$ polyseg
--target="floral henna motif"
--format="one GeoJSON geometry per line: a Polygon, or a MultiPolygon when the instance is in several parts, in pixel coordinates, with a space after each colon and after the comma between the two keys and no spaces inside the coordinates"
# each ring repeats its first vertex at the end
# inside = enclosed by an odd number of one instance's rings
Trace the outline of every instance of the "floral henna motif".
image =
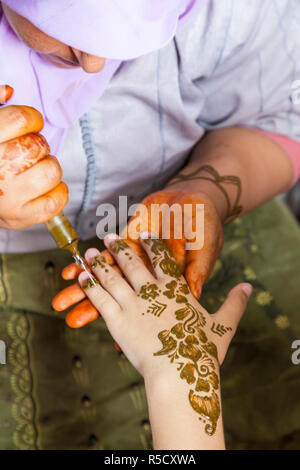
{"type": "MultiPolygon", "coordinates": [[[[124,251],[129,248],[128,244],[123,240],[116,240],[110,244],[110,252],[111,250],[114,254],[118,254],[120,251],[124,251]]],[[[129,253],[128,254],[129,256],[129,253]]]]}
{"type": "Polygon", "coordinates": [[[173,254],[169,247],[166,245],[164,241],[156,239],[147,239],[143,241],[148,245],[151,246],[151,250],[154,255],[152,259],[152,263],[155,269],[159,265],[163,272],[165,274],[178,279],[181,277],[182,273],[173,256],[173,254]]]}
{"type": "Polygon", "coordinates": [[[186,303],[188,299],[184,296],[189,294],[189,289],[187,285],[187,284],[181,283],[180,282],[178,287],[178,282],[174,280],[166,284],[166,286],[167,290],[163,292],[163,296],[164,295],[170,299],[174,299],[175,298],[177,303],[186,303]]]}
{"type": "Polygon", "coordinates": [[[189,402],[193,409],[200,415],[200,419],[205,425],[205,432],[211,436],[215,433],[219,417],[221,412],[218,394],[216,393],[219,388],[219,379],[216,371],[216,361],[218,361],[218,355],[216,345],[209,341],[205,333],[201,328],[205,326],[206,320],[203,314],[198,310],[194,308],[191,304],[187,303],[185,307],[180,309],[175,312],[176,318],[181,321],[177,323],[169,330],[164,330],[159,333],[158,337],[162,344],[162,349],[153,355],[158,356],[167,355],[171,363],[178,365],[177,370],[180,371],[180,378],[186,381],[192,387],[189,392],[189,402]]]}
{"type": "Polygon", "coordinates": [[[105,272],[109,272],[109,270],[107,268],[107,262],[105,257],[101,255],[94,258],[93,262],[91,264],[91,268],[96,268],[94,267],[100,266],[105,272]]]}
{"type": "MultiPolygon", "coordinates": [[[[157,285],[153,283],[147,282],[147,284],[141,287],[139,295],[142,299],[147,300],[151,303],[150,304],[147,309],[147,313],[149,313],[153,315],[158,317],[164,312],[167,307],[167,304],[161,302],[155,299],[160,296],[161,292],[161,291],[157,285]],[[153,301],[152,303],[150,302],[153,301]]],[[[142,313],[143,316],[146,313],[142,313]]]]}
{"type": "Polygon", "coordinates": [[[147,300],[151,299],[153,300],[157,298],[160,294],[160,292],[161,292],[156,284],[150,284],[150,282],[147,282],[147,284],[141,287],[139,295],[142,299],[147,300]]]}

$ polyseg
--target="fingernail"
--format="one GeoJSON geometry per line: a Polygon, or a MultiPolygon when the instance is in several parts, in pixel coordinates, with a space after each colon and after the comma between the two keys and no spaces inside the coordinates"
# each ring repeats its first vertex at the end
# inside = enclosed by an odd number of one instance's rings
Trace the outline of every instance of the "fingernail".
{"type": "Polygon", "coordinates": [[[120,237],[116,234],[110,233],[112,234],[109,234],[105,237],[104,242],[106,246],[109,246],[112,242],[120,239],[120,237]]]}
{"type": "Polygon", "coordinates": [[[1,83],[0,83],[0,105],[4,105],[10,99],[13,94],[13,88],[5,84],[1,83]]]}
{"type": "Polygon", "coordinates": [[[90,263],[91,261],[98,256],[102,255],[101,254],[96,248],[89,248],[85,253],[85,258],[90,265],[90,263]]]}
{"type": "Polygon", "coordinates": [[[99,285],[99,281],[93,276],[91,275],[89,276],[86,272],[82,272],[78,277],[78,281],[83,290],[87,290],[87,289],[95,287],[98,285],[99,285]]]}
{"type": "Polygon", "coordinates": [[[198,286],[196,289],[196,293],[197,293],[196,297],[198,300],[201,296],[202,290],[202,286],[198,286]]]}
{"type": "Polygon", "coordinates": [[[89,277],[87,273],[83,271],[83,272],[80,273],[78,277],[78,282],[82,285],[88,278],[89,280],[89,277]]]}
{"type": "Polygon", "coordinates": [[[244,283],[242,286],[242,290],[249,299],[252,294],[253,290],[253,289],[252,285],[248,283],[244,283]]]}

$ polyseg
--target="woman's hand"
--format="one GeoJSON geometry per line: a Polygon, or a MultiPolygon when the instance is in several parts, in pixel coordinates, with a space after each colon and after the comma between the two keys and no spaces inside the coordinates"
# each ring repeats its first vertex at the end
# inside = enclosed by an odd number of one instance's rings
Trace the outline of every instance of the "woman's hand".
{"type": "Polygon", "coordinates": [[[186,398],[192,408],[205,422],[205,430],[208,435],[214,435],[220,414],[219,381],[219,366],[223,361],[232,338],[234,334],[252,291],[250,284],[242,284],[234,288],[221,308],[217,313],[210,315],[200,305],[191,292],[168,246],[161,240],[149,238],[149,234],[142,234],[142,245],[152,264],[152,273],[147,269],[141,260],[122,239],[116,236],[108,236],[105,240],[106,246],[123,273],[126,279],[112,268],[96,249],[89,249],[85,256],[96,281],[96,287],[84,272],[79,275],[79,282],[89,299],[101,314],[111,334],[135,368],[144,376],[146,382],[160,381],[162,376],[172,383],[185,382],[186,398]]]}
{"type": "MultiPolygon", "coordinates": [[[[0,228],[13,229],[19,229],[45,222],[60,212],[66,204],[68,199],[68,190],[66,185],[61,182],[62,174],[61,168],[55,157],[49,156],[49,147],[46,141],[39,133],[43,127],[43,118],[36,109],[25,106],[8,106],[0,110],[0,228]]],[[[4,104],[12,95],[12,89],[7,86],[0,85],[0,103],[4,104]]]]}
{"type": "MultiPolygon", "coordinates": [[[[163,239],[162,221],[151,212],[155,206],[157,211],[162,204],[167,204],[170,208],[176,204],[181,208],[183,217],[175,215],[174,219],[171,218],[170,235],[165,241],[171,249],[178,264],[183,272],[192,293],[195,297],[199,298],[201,293],[203,283],[207,280],[223,245],[223,233],[221,220],[214,206],[205,194],[168,190],[170,191],[161,191],[150,195],[144,199],[122,234],[128,244],[144,262],[149,267],[149,261],[136,236],[143,231],[148,231],[163,239]],[[186,207],[189,205],[192,210],[192,216],[191,227],[195,227],[196,204],[204,206],[204,229],[203,236],[204,244],[201,249],[191,250],[186,249],[186,237],[182,235],[181,239],[175,239],[174,228],[181,224],[182,234],[187,234],[183,224],[186,207]],[[145,210],[140,210],[142,205],[145,210]]],[[[94,320],[98,317],[96,310],[85,298],[85,296],[77,283],[59,292],[53,300],[53,308],[58,311],[62,311],[83,300],[84,304],[80,303],[72,309],[72,314],[67,317],[68,325],[74,328],[81,327],[94,320]]],[[[80,268],[73,264],[66,267],[61,274],[64,279],[69,280],[77,278],[80,268]]],[[[102,252],[109,264],[114,264],[114,259],[106,252],[102,252]]]]}

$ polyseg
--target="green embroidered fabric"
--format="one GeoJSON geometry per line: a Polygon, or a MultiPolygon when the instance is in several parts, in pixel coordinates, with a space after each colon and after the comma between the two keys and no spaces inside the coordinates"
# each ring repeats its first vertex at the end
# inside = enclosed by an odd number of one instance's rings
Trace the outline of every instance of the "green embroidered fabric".
{"type": "MultiPolygon", "coordinates": [[[[7,365],[0,365],[0,449],[151,449],[151,435],[147,414],[147,404],[142,379],[121,353],[115,351],[110,337],[101,319],[80,330],[71,330],[65,324],[63,315],[53,311],[50,306],[51,298],[68,283],[60,279],[60,270],[70,261],[69,254],[58,250],[48,252],[0,256],[0,338],[7,344],[7,365]]],[[[275,200],[226,227],[224,249],[205,288],[201,301],[210,312],[216,311],[231,287],[240,281],[250,281],[254,287],[254,293],[222,369],[222,385],[223,409],[227,447],[233,449],[300,449],[300,367],[291,363],[291,344],[294,339],[300,339],[300,297],[299,292],[300,270],[300,229],[291,214],[280,200],[275,200]]],[[[82,251],[89,246],[99,246],[99,241],[92,240],[81,246],[82,251]]]]}

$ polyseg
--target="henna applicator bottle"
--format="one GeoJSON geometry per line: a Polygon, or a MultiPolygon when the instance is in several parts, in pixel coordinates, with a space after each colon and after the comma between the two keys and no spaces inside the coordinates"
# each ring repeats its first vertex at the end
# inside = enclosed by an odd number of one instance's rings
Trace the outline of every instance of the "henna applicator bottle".
{"type": "Polygon", "coordinates": [[[77,265],[79,265],[88,275],[93,284],[96,285],[94,279],[89,271],[85,262],[79,251],[78,245],[79,237],[75,229],[69,220],[62,211],[61,213],[56,216],[45,223],[48,230],[59,248],[69,251],[72,255],[77,265]]]}

